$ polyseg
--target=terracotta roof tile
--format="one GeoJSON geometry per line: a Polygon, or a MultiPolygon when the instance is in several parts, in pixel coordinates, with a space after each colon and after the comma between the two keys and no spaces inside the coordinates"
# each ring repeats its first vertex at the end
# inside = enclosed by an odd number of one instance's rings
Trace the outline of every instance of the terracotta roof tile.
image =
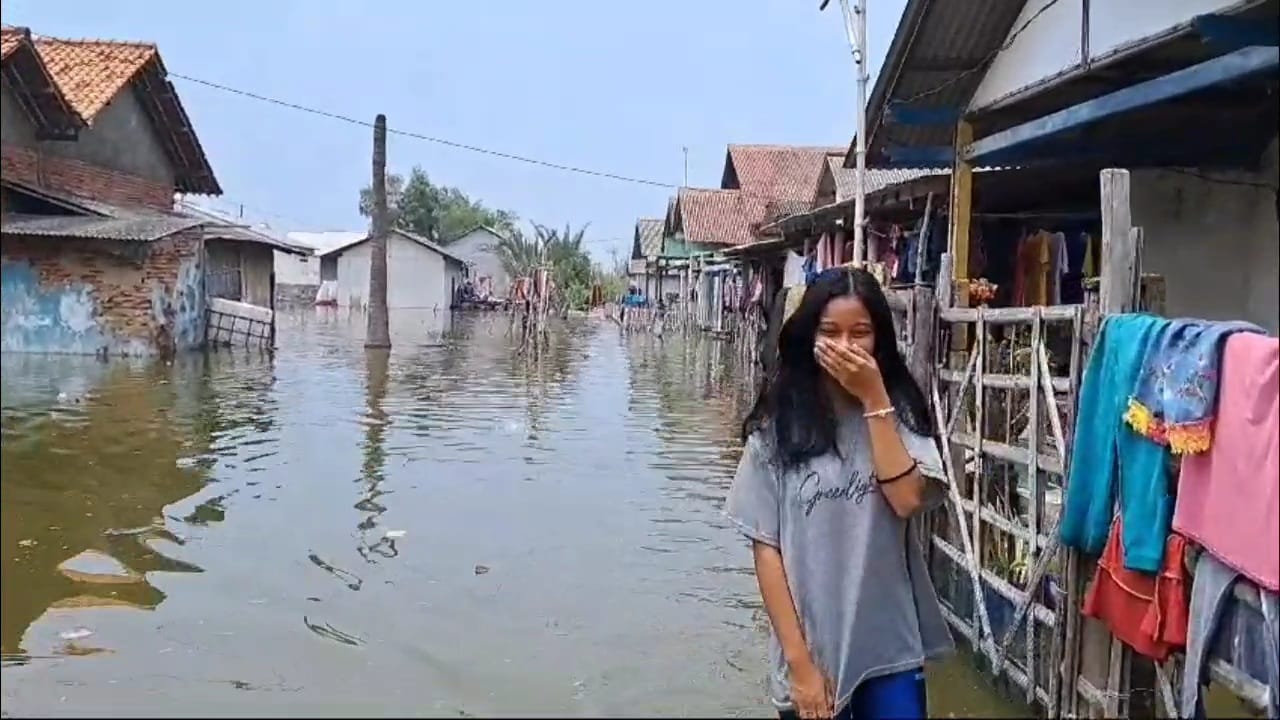
{"type": "Polygon", "coordinates": [[[813,202],[819,180],[824,169],[827,156],[844,152],[841,148],[772,145],[732,145],[728,147],[722,188],[741,189],[745,194],[766,196],[770,199],[813,202]]]}
{"type": "Polygon", "coordinates": [[[25,36],[24,31],[20,28],[9,26],[4,26],[0,28],[0,59],[6,58],[15,50],[20,46],[25,36]]]}
{"type": "Polygon", "coordinates": [[[38,36],[34,43],[50,72],[73,108],[89,123],[119,92],[139,74],[147,63],[159,55],[154,44],[88,40],[65,40],[38,36]]]}
{"type": "Polygon", "coordinates": [[[678,220],[687,241],[697,243],[734,246],[752,242],[754,230],[766,216],[769,200],[761,196],[747,195],[738,190],[716,189],[680,188],[677,201],[678,220]]]}

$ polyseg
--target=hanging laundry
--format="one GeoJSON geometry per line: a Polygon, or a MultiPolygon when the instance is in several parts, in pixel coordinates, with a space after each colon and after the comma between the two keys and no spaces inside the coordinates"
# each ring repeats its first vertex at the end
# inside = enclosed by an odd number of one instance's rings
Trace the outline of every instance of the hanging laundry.
{"type": "Polygon", "coordinates": [[[1155,575],[1126,569],[1122,550],[1123,520],[1117,515],[1084,600],[1082,610],[1085,615],[1101,620],[1115,636],[1141,654],[1161,662],[1186,645],[1188,621],[1188,586],[1184,564],[1186,541],[1176,534],[1169,535],[1163,549],[1161,565],[1155,575]]]}
{"type": "Polygon", "coordinates": [[[1068,271],[1068,258],[1065,233],[1057,232],[1050,236],[1051,269],[1049,275],[1049,284],[1050,288],[1048,302],[1054,305],[1060,305],[1063,301],[1062,294],[1063,280],[1068,271]]]}
{"type": "Polygon", "coordinates": [[[1020,306],[1045,305],[1048,301],[1048,275],[1051,261],[1049,233],[1038,231],[1029,235],[1019,243],[1015,271],[1015,304],[1020,306]]]}
{"type": "Polygon", "coordinates": [[[1219,383],[1219,368],[1223,344],[1230,335],[1241,332],[1265,333],[1261,328],[1246,322],[1214,322],[1195,320],[1166,320],[1146,351],[1143,366],[1125,415],[1126,422],[1138,433],[1159,444],[1168,446],[1176,454],[1203,452],[1210,447],[1211,430],[1219,383]]]}
{"type": "Polygon", "coordinates": [[[831,254],[830,245],[832,241],[828,233],[824,232],[819,238],[814,252],[815,260],[815,267],[818,273],[830,267],[830,260],[831,254]]]}
{"type": "Polygon", "coordinates": [[[1066,499],[1059,532],[1064,545],[1092,554],[1100,554],[1107,540],[1118,491],[1124,526],[1123,547],[1124,568],[1155,573],[1160,566],[1169,529],[1173,502],[1169,496],[1170,472],[1166,449],[1141,437],[1123,422],[1122,416],[1141,372],[1146,349],[1167,321],[1145,314],[1109,315],[1103,323],[1087,365],[1079,395],[1076,432],[1066,486],[1066,499]]]}
{"type": "MultiPolygon", "coordinates": [[[[1191,591],[1187,645],[1178,716],[1184,718],[1206,718],[1201,691],[1207,683],[1210,654],[1227,604],[1232,601],[1234,585],[1241,575],[1206,552],[1202,552],[1196,565],[1191,591]]],[[[1262,654],[1267,660],[1269,706],[1266,717],[1280,717],[1280,596],[1273,592],[1261,591],[1260,596],[1264,632],[1260,636],[1232,637],[1232,646],[1247,642],[1259,642],[1263,644],[1262,654]]]]}
{"type": "Polygon", "coordinates": [[[1183,456],[1172,528],[1200,545],[1226,564],[1268,590],[1280,592],[1280,378],[1280,339],[1242,332],[1227,338],[1223,352],[1212,446],[1203,454],[1183,456]]]}
{"type": "Polygon", "coordinates": [[[805,258],[794,252],[787,251],[785,259],[783,274],[783,287],[789,287],[805,284],[805,274],[804,270],[805,258]]]}

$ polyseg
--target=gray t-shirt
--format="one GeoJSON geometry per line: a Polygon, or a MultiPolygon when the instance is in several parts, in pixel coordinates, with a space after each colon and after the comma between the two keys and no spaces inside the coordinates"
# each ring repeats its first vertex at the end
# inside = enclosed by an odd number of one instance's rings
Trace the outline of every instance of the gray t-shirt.
{"type": "MultiPolygon", "coordinates": [[[[811,460],[802,467],[783,472],[778,469],[771,453],[772,438],[768,431],[755,433],[747,442],[727,500],[727,515],[747,537],[780,548],[791,592],[811,654],[821,670],[835,683],[836,711],[842,709],[860,683],[869,678],[910,670],[950,651],[953,646],[919,543],[883,497],[875,478],[867,422],[859,411],[841,418],[837,435],[840,454],[831,453],[811,460]]],[[[944,501],[946,488],[940,455],[934,440],[914,433],[899,425],[900,437],[928,483],[926,510],[944,501]]],[[[775,633],[770,630],[768,693],[780,710],[791,706],[786,663],[775,633]]]]}

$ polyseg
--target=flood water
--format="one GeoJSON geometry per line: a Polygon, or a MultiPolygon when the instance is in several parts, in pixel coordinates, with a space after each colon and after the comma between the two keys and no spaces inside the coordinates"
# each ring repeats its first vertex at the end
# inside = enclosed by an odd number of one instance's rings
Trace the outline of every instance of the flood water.
{"type": "MultiPolygon", "coordinates": [[[[517,357],[501,316],[395,315],[391,355],[363,351],[363,316],[328,310],[282,317],[276,358],[228,351],[180,358],[171,364],[98,362],[90,358],[3,356],[2,587],[3,707],[5,715],[383,715],[772,716],[763,694],[765,622],[744,542],[720,513],[739,450],[734,434],[748,401],[730,349],[708,339],[624,337],[613,326],[586,320],[555,330],[540,359],[517,357]]],[[[930,670],[931,715],[952,717],[1015,715],[960,659],[930,670]]]]}

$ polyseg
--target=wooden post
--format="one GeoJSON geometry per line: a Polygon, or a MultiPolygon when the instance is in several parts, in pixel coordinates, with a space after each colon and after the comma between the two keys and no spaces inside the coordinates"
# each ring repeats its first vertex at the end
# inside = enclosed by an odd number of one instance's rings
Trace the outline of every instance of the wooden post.
{"type": "Polygon", "coordinates": [[[925,211],[924,218],[921,224],[920,235],[917,245],[916,260],[916,268],[913,282],[917,285],[921,284],[923,280],[923,265],[927,255],[927,251],[925,246],[931,227],[931,217],[934,199],[934,192],[929,192],[926,199],[925,211]]]}
{"type": "Polygon", "coordinates": [[[952,258],[954,307],[968,307],[968,274],[970,250],[970,230],[972,207],[972,167],[963,157],[963,152],[973,141],[973,130],[970,124],[962,120],[957,126],[955,142],[955,159],[951,183],[949,251],[952,258]]]}
{"type": "Polygon", "coordinates": [[[1130,208],[1130,175],[1126,169],[1105,169],[1100,174],[1102,236],[1101,241],[1100,294],[1099,314],[1104,318],[1111,314],[1132,312],[1136,306],[1134,288],[1138,258],[1135,244],[1138,238],[1133,235],[1130,208]]]}
{"type": "Polygon", "coordinates": [[[387,303],[387,252],[388,214],[386,190],[386,139],[387,131],[385,114],[378,114],[375,119],[372,164],[373,215],[372,219],[369,297],[365,348],[391,348],[387,303]]]}

